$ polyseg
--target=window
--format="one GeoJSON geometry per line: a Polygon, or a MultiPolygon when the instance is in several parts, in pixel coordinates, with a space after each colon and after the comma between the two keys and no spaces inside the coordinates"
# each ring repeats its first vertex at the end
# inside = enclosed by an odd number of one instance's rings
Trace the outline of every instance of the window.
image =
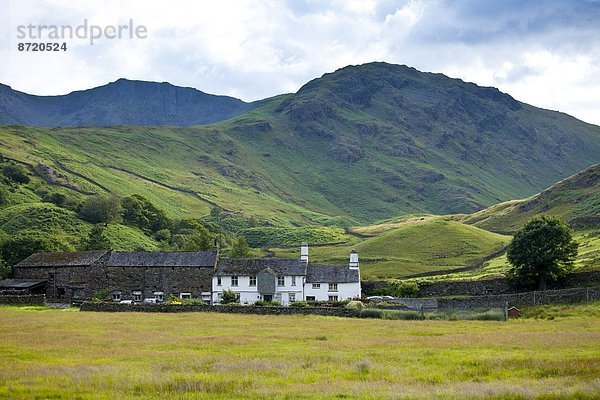
{"type": "Polygon", "coordinates": [[[153,292],[153,294],[158,302],[163,302],[164,300],[164,293],[162,292],[153,292]]]}
{"type": "Polygon", "coordinates": [[[231,279],[231,286],[238,286],[238,276],[232,276],[231,279]]]}
{"type": "Polygon", "coordinates": [[[276,293],[274,297],[274,300],[280,303],[281,303],[282,299],[282,294],[280,293],[276,293]]]}
{"type": "Polygon", "coordinates": [[[296,276],[292,276],[291,281],[292,279],[291,283],[291,286],[296,286],[296,276]]]}
{"type": "Polygon", "coordinates": [[[279,276],[277,279],[277,285],[280,286],[285,286],[285,277],[283,276],[279,276]]]}
{"type": "Polygon", "coordinates": [[[316,299],[316,297],[314,296],[306,296],[306,301],[315,301],[316,299]]]}
{"type": "Polygon", "coordinates": [[[133,300],[136,301],[141,301],[142,299],[142,292],[140,291],[134,291],[132,292],[133,296],[133,300]]]}
{"type": "Polygon", "coordinates": [[[318,283],[313,283],[312,285],[312,289],[320,289],[320,284],[318,283]]]}
{"type": "Polygon", "coordinates": [[[336,283],[329,283],[329,289],[327,290],[332,291],[337,291],[338,289],[338,284],[336,283]]]}
{"type": "Polygon", "coordinates": [[[220,286],[222,285],[221,277],[217,277],[217,285],[220,286]]]}
{"type": "Polygon", "coordinates": [[[289,293],[289,300],[290,304],[291,302],[295,302],[296,300],[295,293],[289,293]]]}
{"type": "Polygon", "coordinates": [[[249,281],[249,286],[256,286],[257,284],[257,280],[256,276],[250,276],[249,281]]]}
{"type": "Polygon", "coordinates": [[[179,297],[181,298],[179,299],[191,299],[191,293],[187,292],[183,292],[185,293],[180,293],[179,297]]]}
{"type": "Polygon", "coordinates": [[[113,292],[112,295],[112,300],[115,301],[120,301],[121,299],[121,292],[113,292]]]}
{"type": "Polygon", "coordinates": [[[338,296],[336,295],[329,295],[328,298],[329,301],[338,301],[338,296]]]}

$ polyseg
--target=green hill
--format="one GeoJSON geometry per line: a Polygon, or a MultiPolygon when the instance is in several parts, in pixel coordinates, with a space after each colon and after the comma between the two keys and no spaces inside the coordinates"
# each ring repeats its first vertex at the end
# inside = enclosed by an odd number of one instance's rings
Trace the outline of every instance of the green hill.
{"type": "MultiPolygon", "coordinates": [[[[9,236],[30,230],[61,237],[74,248],[92,227],[76,217],[75,209],[85,198],[95,194],[142,195],[172,218],[201,218],[230,232],[246,236],[255,247],[293,245],[305,240],[326,247],[312,247],[315,261],[344,262],[352,246],[361,252],[365,277],[395,277],[471,266],[498,250],[510,238],[488,232],[511,233],[533,215],[550,211],[593,230],[599,211],[597,165],[527,200],[500,204],[480,212],[482,208],[508,200],[529,196],[600,160],[600,127],[586,124],[565,114],[539,109],[519,102],[493,88],[481,87],[437,74],[425,73],[403,66],[375,63],[344,68],[307,83],[298,92],[261,101],[253,110],[231,119],[197,127],[135,126],[53,128],[12,125],[0,126],[0,156],[28,167],[31,183],[10,186],[5,204],[0,204],[0,229],[9,236]],[[67,205],[50,205],[47,200],[57,194],[65,197],[67,205]],[[428,214],[478,213],[440,218],[428,214]]],[[[156,249],[157,240],[130,226],[112,225],[107,233],[119,249],[156,249]]]]}
{"type": "Polygon", "coordinates": [[[501,203],[470,215],[464,218],[463,222],[474,225],[487,230],[498,232],[507,232],[511,233],[523,226],[528,220],[539,214],[547,214],[559,216],[576,228],[597,227],[600,223],[600,164],[596,164],[555,184],[538,194],[524,200],[518,200],[501,203]]]}
{"type": "MultiPolygon", "coordinates": [[[[371,236],[353,237],[345,243],[328,246],[311,246],[310,251],[310,259],[315,262],[343,264],[347,263],[350,251],[354,249],[358,251],[361,265],[361,275],[363,279],[397,278],[417,274],[444,271],[479,265],[484,258],[501,251],[508,242],[510,237],[493,233],[441,217],[428,216],[424,217],[408,218],[401,222],[386,224],[386,228],[382,230],[381,225],[367,227],[351,228],[350,233],[355,235],[369,230],[371,236]]],[[[298,257],[299,248],[273,248],[276,256],[298,257]]]]}

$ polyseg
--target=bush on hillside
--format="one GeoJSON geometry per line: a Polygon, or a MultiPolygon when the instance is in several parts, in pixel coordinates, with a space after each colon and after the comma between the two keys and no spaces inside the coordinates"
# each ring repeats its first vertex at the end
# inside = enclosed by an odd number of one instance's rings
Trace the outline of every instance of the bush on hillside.
{"type": "Polygon", "coordinates": [[[28,177],[28,173],[27,168],[22,165],[14,163],[15,162],[10,162],[2,168],[2,174],[9,180],[13,182],[21,184],[25,184],[30,182],[30,178],[28,177]]]}
{"type": "Polygon", "coordinates": [[[121,201],[116,195],[109,196],[95,195],[97,196],[88,197],[84,202],[79,212],[80,218],[91,223],[102,223],[106,225],[110,223],[118,223],[121,219],[121,201]]]}
{"type": "Polygon", "coordinates": [[[143,196],[136,194],[125,198],[124,197],[121,204],[123,212],[123,222],[128,225],[135,226],[145,231],[152,232],[156,232],[160,230],[168,228],[171,226],[171,222],[164,212],[143,196]]]}

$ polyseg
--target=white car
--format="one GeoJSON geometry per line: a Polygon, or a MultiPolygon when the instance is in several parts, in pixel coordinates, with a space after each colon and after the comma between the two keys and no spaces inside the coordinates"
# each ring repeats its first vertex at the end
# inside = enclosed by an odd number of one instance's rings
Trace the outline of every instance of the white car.
{"type": "Polygon", "coordinates": [[[157,298],[153,297],[151,298],[145,298],[143,301],[144,304],[156,304],[157,302],[157,298]]]}
{"type": "Polygon", "coordinates": [[[131,304],[134,302],[131,300],[123,300],[119,301],[119,304],[131,304]]]}

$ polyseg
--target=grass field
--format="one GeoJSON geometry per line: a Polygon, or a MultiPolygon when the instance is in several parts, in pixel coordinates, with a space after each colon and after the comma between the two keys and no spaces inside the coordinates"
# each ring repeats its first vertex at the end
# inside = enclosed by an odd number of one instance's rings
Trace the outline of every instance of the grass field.
{"type": "Polygon", "coordinates": [[[567,398],[587,399],[598,398],[600,391],[600,302],[586,305],[524,310],[526,314],[536,318],[505,322],[445,321],[395,321],[306,316],[279,317],[198,313],[183,314],[99,313],[51,310],[33,307],[0,307],[2,338],[0,346],[0,397],[14,399],[48,398],[81,399],[159,398],[182,399],[277,398],[288,399],[357,398],[434,398],[457,399],[468,398],[511,399],[534,398],[554,399],[567,398]]]}

